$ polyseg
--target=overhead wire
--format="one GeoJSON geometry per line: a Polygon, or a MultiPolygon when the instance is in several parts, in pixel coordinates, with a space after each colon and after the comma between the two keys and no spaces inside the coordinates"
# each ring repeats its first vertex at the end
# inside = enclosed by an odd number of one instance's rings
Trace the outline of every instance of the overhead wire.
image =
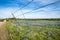
{"type": "MultiPolygon", "coordinates": [[[[32,2],[35,0],[32,0],[29,2],[24,6],[23,7],[16,10],[12,13],[11,14],[12,14],[14,15],[11,15],[15,18],[16,18],[15,15],[13,13],[17,12],[17,11],[21,10],[23,17],[25,18],[24,14],[23,13],[22,8],[26,7],[27,6],[32,2]]],[[[18,3],[17,2],[17,4],[18,4],[18,3]]]]}
{"type": "MultiPolygon", "coordinates": [[[[27,6],[35,0],[33,0],[31,1],[21,8],[20,8],[16,11],[14,13],[20,10],[23,16],[24,20],[24,23],[27,25],[25,26],[29,26],[25,19],[25,16],[22,10],[22,8],[26,7],[27,6]]],[[[30,27],[26,27],[28,28],[30,27]]]]}
{"type": "MultiPolygon", "coordinates": [[[[26,5],[21,8],[18,9],[13,12],[14,13],[27,6],[35,0],[31,0],[31,1],[26,4],[26,5]]],[[[17,2],[17,4],[18,4],[18,3],[17,2]]]]}
{"type": "MultiPolygon", "coordinates": [[[[58,1],[51,3],[43,6],[41,6],[32,10],[28,12],[24,13],[25,14],[29,13],[34,12],[39,9],[42,8],[43,8],[50,5],[57,3],[56,2],[60,2],[58,1]]],[[[22,15],[22,14],[21,13],[21,15],[22,15]]]]}

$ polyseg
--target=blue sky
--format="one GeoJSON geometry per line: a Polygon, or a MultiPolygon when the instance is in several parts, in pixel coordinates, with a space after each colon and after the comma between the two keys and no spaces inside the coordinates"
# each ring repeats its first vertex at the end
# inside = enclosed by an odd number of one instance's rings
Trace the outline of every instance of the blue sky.
{"type": "Polygon", "coordinates": [[[16,18],[24,18],[22,14],[23,11],[25,18],[60,18],[60,0],[0,0],[0,18],[8,18],[13,17],[11,13],[13,13],[14,14],[16,18]],[[21,11],[22,9],[22,13],[21,11]]]}

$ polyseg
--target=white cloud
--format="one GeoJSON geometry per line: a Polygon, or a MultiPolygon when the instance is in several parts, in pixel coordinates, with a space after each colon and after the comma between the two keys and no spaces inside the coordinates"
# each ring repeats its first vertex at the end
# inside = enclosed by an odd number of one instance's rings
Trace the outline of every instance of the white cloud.
{"type": "Polygon", "coordinates": [[[57,1],[59,0],[35,0],[33,1],[44,3],[42,4],[47,4],[52,3],[57,1]]]}
{"type": "MultiPolygon", "coordinates": [[[[20,18],[23,17],[21,10],[17,11],[16,10],[18,10],[18,8],[12,8],[12,7],[8,7],[8,8],[0,8],[0,18],[12,17],[12,14],[11,13],[13,13],[15,15],[15,17],[20,17],[20,18]],[[15,11],[16,11],[16,12],[15,11]]],[[[30,10],[22,10],[24,14],[26,12],[30,11],[30,10]]]]}
{"type": "MultiPolygon", "coordinates": [[[[43,11],[32,12],[34,13],[23,14],[25,15],[25,18],[59,18],[60,16],[59,12],[51,11],[49,11],[45,9],[39,9],[43,11]]],[[[4,9],[0,9],[0,18],[12,17],[11,12],[14,12],[14,10],[18,9],[16,8],[11,9],[13,8],[2,8],[4,9]]],[[[20,10],[15,13],[13,14],[18,18],[24,18],[23,15],[20,14],[22,14],[20,10]]],[[[29,10],[23,10],[24,13],[28,11],[31,11],[29,10]]]]}
{"type": "MultiPolygon", "coordinates": [[[[25,15],[25,18],[59,18],[60,17],[60,14],[59,14],[60,12],[51,11],[52,10],[55,8],[53,6],[48,6],[49,7],[41,8],[41,9],[36,10],[36,12],[31,12],[32,13],[24,14],[25,15]],[[39,10],[39,11],[38,11],[39,10]]],[[[23,15],[21,15],[22,13],[21,10],[15,12],[15,10],[17,10],[18,9],[18,7],[8,7],[8,8],[6,7],[6,8],[0,8],[0,18],[12,17],[11,13],[14,13],[14,14],[17,18],[24,18],[23,15]],[[15,13],[14,12],[15,12],[15,13]]],[[[49,4],[49,3],[52,3],[58,0],[33,0],[37,2],[40,2],[44,4],[49,4]]],[[[23,13],[31,11],[32,9],[22,9],[23,13]]],[[[27,1],[30,1],[30,0],[27,1]]]]}
{"type": "Polygon", "coordinates": [[[12,17],[11,13],[15,10],[12,10],[16,8],[12,8],[8,7],[6,8],[0,8],[0,16],[4,18],[8,17],[12,17]]]}

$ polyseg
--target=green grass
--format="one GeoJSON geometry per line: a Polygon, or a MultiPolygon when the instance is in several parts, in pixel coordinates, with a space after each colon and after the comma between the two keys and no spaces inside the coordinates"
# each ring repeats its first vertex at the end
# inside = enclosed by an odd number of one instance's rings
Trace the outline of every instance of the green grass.
{"type": "MultiPolygon", "coordinates": [[[[18,22],[22,20],[10,20],[8,21],[7,22],[8,37],[8,40],[60,40],[60,27],[56,25],[54,25],[54,23],[59,22],[60,22],[60,20],[58,21],[54,20],[56,21],[50,20],[41,20],[43,21],[47,21],[45,22],[51,21],[53,25],[50,26],[41,24],[37,26],[32,25],[24,24],[21,25],[16,27],[17,26],[13,25],[13,23],[14,21],[18,21],[18,22]]],[[[38,21],[37,19],[36,21],[38,21]]],[[[41,21],[40,19],[39,21],[41,21]]],[[[22,22],[23,22],[24,21],[22,21],[22,22]]],[[[32,23],[31,22],[31,24],[32,24],[32,23]]]]}

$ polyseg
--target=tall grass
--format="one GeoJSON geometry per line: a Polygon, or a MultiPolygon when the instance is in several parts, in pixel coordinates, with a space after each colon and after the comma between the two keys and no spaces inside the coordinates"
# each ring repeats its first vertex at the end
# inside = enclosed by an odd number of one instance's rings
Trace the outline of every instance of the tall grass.
{"type": "MultiPolygon", "coordinates": [[[[17,26],[16,26],[12,23],[15,21],[11,21],[11,20],[7,22],[7,26],[8,34],[8,40],[60,40],[60,27],[56,25],[52,24],[54,25],[48,25],[50,26],[46,25],[43,25],[41,24],[37,26],[35,25],[36,26],[30,25],[26,24],[28,25],[24,24],[17,26]]],[[[58,22],[57,20],[56,22],[58,22]]],[[[18,22],[19,22],[19,21],[18,20],[18,22]]],[[[55,24],[55,21],[54,22],[55,24]]],[[[52,23],[53,23],[53,22],[52,21],[52,23]]]]}

